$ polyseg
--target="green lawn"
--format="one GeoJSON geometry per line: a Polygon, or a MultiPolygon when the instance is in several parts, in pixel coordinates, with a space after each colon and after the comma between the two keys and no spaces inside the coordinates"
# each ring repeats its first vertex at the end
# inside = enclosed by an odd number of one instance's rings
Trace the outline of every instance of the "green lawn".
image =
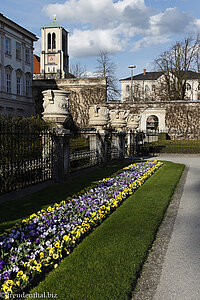
{"type": "MultiPolygon", "coordinates": [[[[184,165],[165,162],[163,166],[141,187],[130,197],[105,221],[80,243],[74,251],[62,261],[58,268],[54,270],[34,289],[29,293],[44,293],[57,294],[57,299],[62,300],[72,299],[76,300],[121,299],[130,299],[133,288],[145,259],[151,246],[177,184],[184,169],[184,165]]],[[[57,198],[55,192],[51,198],[51,203],[61,200],[64,191],[57,187],[57,198]]],[[[36,210],[43,198],[37,199],[36,210]]],[[[77,186],[77,182],[73,183],[73,193],[77,186]]],[[[114,169],[106,169],[111,173],[115,171],[114,169]]],[[[46,205],[44,200],[41,206],[46,205]]],[[[91,181],[95,179],[91,176],[91,181]]],[[[29,197],[29,207],[31,199],[29,197]]]]}

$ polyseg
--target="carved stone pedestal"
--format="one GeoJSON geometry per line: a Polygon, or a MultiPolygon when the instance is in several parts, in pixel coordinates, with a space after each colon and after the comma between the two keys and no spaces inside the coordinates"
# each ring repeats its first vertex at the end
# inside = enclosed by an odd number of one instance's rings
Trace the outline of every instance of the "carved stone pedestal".
{"type": "Polygon", "coordinates": [[[65,123],[66,123],[70,116],[69,109],[69,92],[65,91],[57,90],[47,90],[42,92],[44,97],[44,101],[43,106],[44,107],[43,118],[46,122],[50,122],[52,126],[53,150],[53,179],[57,182],[63,182],[65,178],[69,171],[70,139],[70,130],[64,128],[65,123]]]}

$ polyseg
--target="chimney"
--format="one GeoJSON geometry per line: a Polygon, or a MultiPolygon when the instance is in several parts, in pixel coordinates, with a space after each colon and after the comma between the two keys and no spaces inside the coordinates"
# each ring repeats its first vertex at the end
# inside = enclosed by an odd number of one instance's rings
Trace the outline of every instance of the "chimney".
{"type": "Polygon", "coordinates": [[[146,69],[143,69],[143,75],[146,75],[146,69]]]}

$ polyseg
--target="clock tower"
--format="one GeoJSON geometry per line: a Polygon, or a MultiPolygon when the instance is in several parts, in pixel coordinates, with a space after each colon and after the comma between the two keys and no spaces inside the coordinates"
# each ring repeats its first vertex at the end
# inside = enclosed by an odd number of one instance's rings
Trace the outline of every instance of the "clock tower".
{"type": "Polygon", "coordinates": [[[54,14],[54,21],[49,24],[41,28],[41,52],[40,73],[42,77],[48,79],[52,78],[59,79],[66,78],[69,71],[69,66],[68,43],[68,32],[61,26],[56,22],[56,18],[54,14]]]}

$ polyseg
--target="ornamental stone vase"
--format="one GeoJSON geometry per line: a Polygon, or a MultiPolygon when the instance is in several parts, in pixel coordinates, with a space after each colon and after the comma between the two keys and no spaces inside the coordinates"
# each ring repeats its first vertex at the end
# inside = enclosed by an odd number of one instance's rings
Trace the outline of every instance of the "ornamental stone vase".
{"type": "Polygon", "coordinates": [[[131,130],[131,129],[134,130],[138,129],[139,125],[139,122],[141,118],[140,115],[135,114],[131,114],[128,116],[127,123],[127,128],[131,130]]]}
{"type": "Polygon", "coordinates": [[[127,118],[130,112],[128,111],[130,110],[122,110],[114,109],[116,110],[111,110],[110,112],[110,116],[111,126],[117,129],[121,129],[125,127],[127,123],[127,118]]]}
{"type": "Polygon", "coordinates": [[[46,90],[42,92],[44,99],[43,106],[44,110],[43,115],[43,119],[46,121],[51,122],[55,124],[55,127],[62,129],[64,125],[69,118],[70,115],[69,110],[69,98],[70,92],[66,91],[58,90],[46,90]]]}
{"type": "Polygon", "coordinates": [[[109,116],[109,112],[108,105],[104,104],[93,104],[95,105],[91,105],[89,111],[89,125],[98,129],[105,127],[108,123],[109,116]]]}

